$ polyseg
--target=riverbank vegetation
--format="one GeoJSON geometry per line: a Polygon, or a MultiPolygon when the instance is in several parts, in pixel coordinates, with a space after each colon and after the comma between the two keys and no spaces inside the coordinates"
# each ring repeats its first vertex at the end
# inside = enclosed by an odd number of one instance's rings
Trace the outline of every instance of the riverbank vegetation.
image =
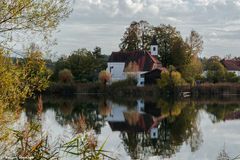
{"type": "MultiPolygon", "coordinates": [[[[127,28],[121,39],[121,43],[119,44],[120,50],[126,51],[141,50],[149,50],[152,38],[154,35],[158,43],[159,53],[158,58],[163,67],[167,68],[168,72],[161,72],[161,78],[157,82],[156,88],[152,87],[155,91],[160,89],[162,93],[171,94],[177,91],[185,91],[177,88],[199,88],[199,83],[202,91],[206,85],[207,86],[214,87],[216,83],[217,86],[211,90],[216,90],[216,88],[223,85],[222,83],[233,83],[233,85],[240,82],[240,78],[233,72],[228,72],[221,62],[221,58],[215,56],[208,58],[201,58],[198,56],[202,53],[203,47],[203,43],[202,36],[194,30],[191,31],[188,37],[184,38],[174,26],[162,24],[157,26],[153,26],[146,21],[140,21],[138,22],[134,21],[127,28]]],[[[73,75],[73,80],[75,83],[77,88],[77,92],[84,93],[94,93],[98,94],[101,93],[108,94],[107,91],[102,88],[109,88],[111,92],[116,94],[129,93],[136,94],[136,91],[144,91],[144,89],[138,89],[127,80],[111,83],[109,77],[110,73],[107,73],[106,69],[108,56],[102,53],[100,47],[97,47],[92,51],[83,48],[72,52],[69,56],[63,56],[53,63],[53,73],[51,80],[55,82],[60,81],[58,75],[61,70],[68,69],[73,75]],[[101,82],[104,85],[100,85],[101,82]]],[[[226,93],[221,89],[213,93],[222,94],[226,93]]],[[[193,89],[189,89],[186,91],[196,91],[193,89]]],[[[54,82],[52,88],[56,88],[54,82]]],[[[151,87],[145,86],[146,90],[151,87]]],[[[235,91],[229,93],[237,94],[235,91]]],[[[198,92],[198,95],[204,92],[198,92]]],[[[196,96],[196,93],[191,94],[196,96]]],[[[175,93],[177,96],[179,93],[175,93]]]]}
{"type": "MultiPolygon", "coordinates": [[[[98,159],[104,159],[105,155],[102,146],[98,146],[95,139],[94,134],[90,135],[88,129],[84,132],[78,132],[69,139],[61,144],[56,145],[49,143],[48,133],[44,132],[41,115],[43,108],[42,100],[40,95],[38,105],[31,106],[38,110],[36,117],[30,121],[20,120],[23,112],[23,106],[28,99],[38,97],[38,95],[49,87],[50,81],[53,72],[50,66],[51,61],[46,60],[48,48],[53,44],[52,33],[56,30],[60,23],[68,17],[71,12],[71,3],[67,0],[48,0],[44,1],[26,0],[11,1],[7,0],[2,0],[0,3],[0,55],[0,129],[0,159],[57,159],[62,158],[62,152],[70,154],[74,154],[81,158],[98,159]],[[21,50],[16,50],[15,46],[21,46],[20,41],[25,47],[21,50]],[[79,145],[72,150],[72,145],[76,141],[79,145]],[[36,43],[41,41],[41,47],[36,43]],[[73,152],[77,149],[77,153],[73,152]]],[[[70,75],[68,71],[64,70],[59,73],[59,78],[63,84],[70,81],[70,75]]]]}

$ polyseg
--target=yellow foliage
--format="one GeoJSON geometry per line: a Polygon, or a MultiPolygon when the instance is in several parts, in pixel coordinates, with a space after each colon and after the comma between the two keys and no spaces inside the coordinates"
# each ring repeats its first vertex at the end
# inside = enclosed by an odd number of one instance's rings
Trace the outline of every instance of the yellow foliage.
{"type": "Polygon", "coordinates": [[[0,88],[1,92],[0,95],[0,103],[2,103],[5,107],[8,106],[14,107],[21,103],[22,102],[27,98],[32,96],[33,95],[35,91],[41,91],[45,89],[48,85],[48,79],[50,78],[51,72],[47,68],[45,65],[45,62],[42,57],[42,53],[38,51],[30,52],[21,64],[14,64],[11,58],[7,56],[6,51],[5,53],[2,49],[0,52],[0,77],[1,75],[0,84],[0,88]]]}
{"type": "Polygon", "coordinates": [[[100,72],[99,75],[99,79],[101,82],[102,83],[105,85],[106,85],[106,83],[110,81],[111,77],[111,75],[108,71],[104,70],[100,72]]]}
{"type": "Polygon", "coordinates": [[[185,82],[182,77],[181,75],[182,74],[176,71],[172,71],[170,75],[170,72],[166,71],[164,72],[161,73],[161,78],[162,79],[158,80],[158,86],[161,88],[163,88],[172,84],[172,85],[176,86],[180,86],[185,84],[185,82]]]}

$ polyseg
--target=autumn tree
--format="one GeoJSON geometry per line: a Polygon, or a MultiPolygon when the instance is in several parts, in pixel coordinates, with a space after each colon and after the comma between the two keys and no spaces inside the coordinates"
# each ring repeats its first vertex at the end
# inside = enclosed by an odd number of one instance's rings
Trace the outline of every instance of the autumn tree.
{"type": "Polygon", "coordinates": [[[48,87],[49,80],[51,72],[46,66],[44,58],[43,60],[43,55],[41,51],[37,50],[29,50],[23,60],[14,64],[11,57],[2,49],[0,52],[0,75],[1,73],[0,88],[1,92],[0,97],[0,104],[7,106],[11,106],[16,105],[20,102],[27,98],[32,96],[36,92],[41,92],[48,87]]]}
{"type": "Polygon", "coordinates": [[[72,83],[73,82],[73,78],[74,78],[70,70],[68,69],[64,69],[60,71],[59,74],[59,81],[63,83],[72,83]]]}
{"type": "Polygon", "coordinates": [[[22,43],[25,37],[29,37],[30,35],[41,36],[45,41],[47,45],[52,32],[54,31],[61,21],[68,17],[71,10],[70,9],[68,0],[0,0],[0,34],[1,38],[0,43],[0,75],[1,73],[0,86],[1,91],[0,96],[0,103],[6,106],[14,106],[18,104],[28,97],[33,95],[34,92],[44,90],[48,84],[49,72],[45,65],[45,62],[43,58],[43,53],[38,49],[33,50],[31,46],[31,51],[27,50],[20,53],[15,53],[22,56],[23,62],[21,63],[13,63],[11,56],[12,50],[9,44],[14,44],[20,37],[22,43]],[[16,104],[12,103],[16,102],[16,104]]]}
{"type": "Polygon", "coordinates": [[[43,39],[47,39],[56,28],[62,20],[68,17],[69,13],[71,12],[70,8],[70,4],[68,0],[10,0],[1,0],[0,5],[1,10],[0,11],[0,34],[3,38],[0,43],[2,47],[6,47],[5,44],[10,41],[15,41],[20,36],[22,41],[24,37],[34,34],[41,35],[43,39]]]}
{"type": "Polygon", "coordinates": [[[203,48],[203,43],[202,36],[198,35],[200,34],[195,31],[193,29],[190,34],[189,38],[186,39],[186,42],[189,46],[191,55],[196,56],[200,56],[198,55],[202,52],[203,48]]]}
{"type": "Polygon", "coordinates": [[[164,72],[161,73],[161,78],[162,79],[158,80],[158,86],[161,88],[175,88],[173,87],[184,85],[185,83],[184,79],[182,77],[180,72],[176,71],[166,71],[164,72]]]}
{"type": "Polygon", "coordinates": [[[101,83],[105,86],[107,83],[108,82],[109,82],[111,78],[111,74],[105,70],[102,70],[99,74],[99,79],[101,83]]]}
{"type": "Polygon", "coordinates": [[[202,36],[198,35],[200,34],[193,30],[192,30],[189,37],[186,40],[186,44],[188,45],[189,49],[189,53],[188,55],[190,59],[190,63],[186,64],[182,69],[182,74],[185,80],[191,84],[194,84],[195,81],[198,76],[199,78],[203,71],[203,66],[201,60],[199,59],[199,55],[200,55],[203,49],[203,43],[202,36]]]}

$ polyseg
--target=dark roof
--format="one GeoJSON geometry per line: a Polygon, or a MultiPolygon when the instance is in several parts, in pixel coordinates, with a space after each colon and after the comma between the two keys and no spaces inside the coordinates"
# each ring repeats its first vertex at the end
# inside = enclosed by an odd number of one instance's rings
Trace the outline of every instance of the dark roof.
{"type": "Polygon", "coordinates": [[[240,60],[223,60],[221,61],[225,68],[228,70],[240,71],[240,60]]]}
{"type": "Polygon", "coordinates": [[[154,122],[153,121],[152,115],[148,114],[141,114],[139,119],[137,123],[138,124],[132,125],[127,122],[127,120],[124,122],[116,122],[108,121],[109,124],[113,132],[114,131],[122,131],[139,132],[145,132],[149,130],[152,126],[154,122]]]}
{"type": "Polygon", "coordinates": [[[139,71],[150,71],[154,69],[162,67],[161,66],[161,64],[156,57],[152,56],[149,52],[143,51],[121,51],[119,52],[112,52],[112,53],[109,58],[108,62],[125,62],[125,69],[131,61],[132,62],[136,62],[139,67],[139,71]]]}

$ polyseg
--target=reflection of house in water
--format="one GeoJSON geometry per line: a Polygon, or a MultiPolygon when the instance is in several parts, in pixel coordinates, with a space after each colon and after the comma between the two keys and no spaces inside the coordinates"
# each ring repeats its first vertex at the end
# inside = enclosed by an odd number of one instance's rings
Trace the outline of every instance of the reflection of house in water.
{"type": "Polygon", "coordinates": [[[113,131],[119,131],[124,132],[122,131],[131,132],[147,132],[150,134],[151,138],[157,138],[158,136],[158,129],[157,129],[159,122],[157,116],[160,116],[160,108],[156,108],[153,103],[145,103],[143,99],[139,99],[138,101],[137,99],[137,103],[136,107],[132,108],[128,108],[127,106],[116,104],[115,103],[109,104],[112,106],[111,113],[106,119],[108,122],[110,126],[113,131]],[[155,112],[153,114],[149,113],[150,110],[155,112]]]}
{"type": "Polygon", "coordinates": [[[125,120],[123,113],[126,112],[128,111],[126,110],[128,110],[126,106],[116,104],[112,103],[108,105],[112,106],[111,112],[110,114],[106,119],[107,121],[112,122],[124,122],[125,120]]]}

